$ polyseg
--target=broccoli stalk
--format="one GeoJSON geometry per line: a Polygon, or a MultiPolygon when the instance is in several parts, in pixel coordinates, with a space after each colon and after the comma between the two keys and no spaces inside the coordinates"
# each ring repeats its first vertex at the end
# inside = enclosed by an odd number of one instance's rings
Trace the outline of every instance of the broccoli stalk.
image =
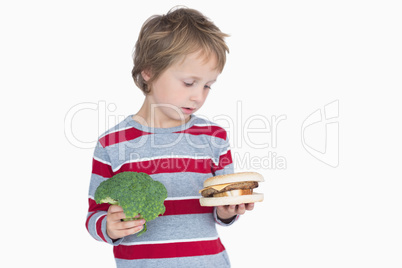
{"type": "MultiPolygon", "coordinates": [[[[148,175],[144,173],[130,172],[122,172],[105,181],[102,182],[96,190],[94,198],[97,204],[106,203],[121,206],[126,216],[125,220],[133,220],[144,219],[149,222],[165,212],[164,200],[167,198],[167,191],[164,185],[160,181],[155,181],[148,175]],[[139,215],[141,217],[135,217],[139,215]]],[[[140,236],[147,230],[145,223],[143,230],[136,235],[140,236]]]]}

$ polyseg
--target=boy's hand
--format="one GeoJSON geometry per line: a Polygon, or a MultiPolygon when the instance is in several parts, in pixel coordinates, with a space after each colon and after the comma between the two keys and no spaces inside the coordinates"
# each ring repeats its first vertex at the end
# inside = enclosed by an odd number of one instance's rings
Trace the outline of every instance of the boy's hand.
{"type": "Polygon", "coordinates": [[[108,210],[106,223],[107,233],[109,237],[113,240],[117,240],[118,239],[129,235],[134,234],[142,230],[146,220],[142,219],[129,221],[120,221],[126,217],[124,213],[122,207],[115,205],[111,205],[108,210]]]}
{"type": "Polygon", "coordinates": [[[251,211],[254,207],[254,203],[248,203],[246,204],[233,205],[219,206],[217,208],[217,214],[218,218],[224,222],[230,222],[233,218],[234,216],[239,215],[243,215],[246,211],[247,210],[251,211]]]}

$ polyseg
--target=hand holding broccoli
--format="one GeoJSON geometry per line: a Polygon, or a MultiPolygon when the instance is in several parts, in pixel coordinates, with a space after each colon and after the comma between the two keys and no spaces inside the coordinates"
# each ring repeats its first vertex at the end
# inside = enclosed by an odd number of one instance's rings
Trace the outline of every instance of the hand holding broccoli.
{"type": "Polygon", "coordinates": [[[111,206],[108,211],[107,218],[107,225],[108,235],[113,239],[121,238],[126,233],[132,234],[141,229],[136,228],[144,224],[142,231],[136,235],[138,236],[142,234],[146,231],[146,223],[138,220],[143,219],[149,221],[154,219],[165,212],[164,200],[167,198],[167,191],[165,187],[161,182],[155,181],[148,175],[144,173],[130,172],[122,172],[101,183],[97,189],[94,197],[97,204],[108,203],[115,206],[111,206]],[[122,218],[123,222],[119,223],[122,218]],[[133,222],[129,221],[136,220],[133,222]]]}
{"type": "Polygon", "coordinates": [[[144,227],[145,219],[141,219],[128,221],[120,221],[126,217],[122,208],[122,207],[115,205],[110,205],[107,216],[107,233],[110,238],[114,240],[130,235],[140,232],[144,227]]]}

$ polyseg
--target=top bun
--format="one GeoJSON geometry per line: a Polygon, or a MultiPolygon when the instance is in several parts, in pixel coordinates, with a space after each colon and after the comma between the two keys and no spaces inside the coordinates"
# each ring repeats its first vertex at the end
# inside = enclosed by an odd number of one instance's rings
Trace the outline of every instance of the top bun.
{"type": "Polygon", "coordinates": [[[238,173],[228,174],[211,177],[205,180],[203,184],[204,188],[215,185],[230,183],[240,182],[247,181],[252,181],[263,182],[264,180],[263,176],[260,174],[256,172],[240,172],[238,173]]]}

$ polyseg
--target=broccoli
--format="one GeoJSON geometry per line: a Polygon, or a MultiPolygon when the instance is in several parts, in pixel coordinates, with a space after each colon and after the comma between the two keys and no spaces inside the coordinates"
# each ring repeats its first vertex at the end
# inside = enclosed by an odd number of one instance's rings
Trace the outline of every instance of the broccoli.
{"type": "MultiPolygon", "coordinates": [[[[167,198],[167,191],[165,187],[161,182],[153,180],[148,174],[133,172],[122,172],[105,181],[102,182],[96,190],[94,198],[97,204],[106,203],[114,205],[118,205],[122,207],[126,217],[125,221],[143,218],[149,222],[165,212],[164,200],[167,198]],[[140,217],[134,219],[138,214],[140,217]]],[[[146,224],[144,224],[143,230],[136,235],[139,236],[146,231],[146,224]]]]}

